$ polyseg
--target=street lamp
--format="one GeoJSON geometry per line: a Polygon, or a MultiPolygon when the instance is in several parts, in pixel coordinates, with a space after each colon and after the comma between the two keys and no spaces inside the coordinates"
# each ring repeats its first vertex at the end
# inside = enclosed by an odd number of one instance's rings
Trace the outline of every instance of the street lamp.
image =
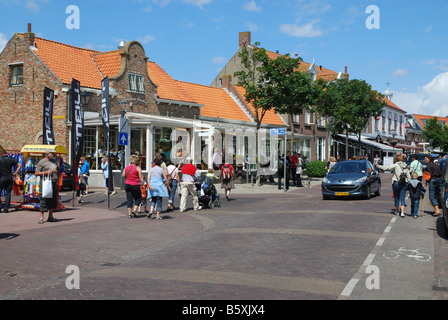
{"type": "Polygon", "coordinates": [[[83,106],[84,107],[88,105],[91,97],[90,93],[86,91],[83,91],[81,95],[81,102],[83,106]]]}

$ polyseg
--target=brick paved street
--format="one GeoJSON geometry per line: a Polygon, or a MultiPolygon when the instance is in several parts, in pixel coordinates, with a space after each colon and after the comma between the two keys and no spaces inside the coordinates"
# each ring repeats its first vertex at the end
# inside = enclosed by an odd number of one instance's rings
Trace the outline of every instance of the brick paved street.
{"type": "Polygon", "coordinates": [[[144,216],[134,219],[127,219],[123,190],[111,198],[109,211],[103,190],[96,190],[85,198],[85,204],[72,207],[70,191],[63,194],[63,202],[67,209],[54,215],[61,221],[37,225],[38,212],[20,211],[0,215],[0,248],[2,255],[0,266],[0,299],[7,300],[96,300],[100,299],[129,300],[298,300],[373,299],[446,299],[447,273],[447,241],[442,238],[440,222],[429,214],[431,206],[425,216],[416,220],[409,217],[402,219],[391,214],[393,201],[388,183],[383,183],[383,195],[369,200],[321,200],[320,185],[317,180],[311,188],[292,188],[286,193],[267,183],[261,187],[239,186],[232,192],[231,201],[224,201],[222,208],[193,211],[190,199],[188,212],[163,212],[163,221],[149,220],[144,216]],[[418,250],[431,256],[430,261],[409,261],[405,259],[388,259],[383,255],[401,247],[418,250]],[[379,266],[381,285],[379,290],[367,289],[365,267],[369,264],[379,266]],[[66,289],[66,267],[72,265],[80,268],[80,290],[66,289]]]}

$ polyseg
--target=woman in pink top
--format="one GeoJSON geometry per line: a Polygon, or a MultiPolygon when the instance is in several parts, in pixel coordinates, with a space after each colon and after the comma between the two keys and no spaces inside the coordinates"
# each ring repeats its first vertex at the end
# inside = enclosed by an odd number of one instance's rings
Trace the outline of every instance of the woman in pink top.
{"type": "Polygon", "coordinates": [[[128,217],[133,218],[137,216],[136,213],[142,199],[142,196],[140,186],[145,184],[141,169],[139,166],[139,158],[133,154],[130,158],[130,164],[124,169],[123,174],[123,178],[125,181],[125,188],[127,199],[128,217]]]}

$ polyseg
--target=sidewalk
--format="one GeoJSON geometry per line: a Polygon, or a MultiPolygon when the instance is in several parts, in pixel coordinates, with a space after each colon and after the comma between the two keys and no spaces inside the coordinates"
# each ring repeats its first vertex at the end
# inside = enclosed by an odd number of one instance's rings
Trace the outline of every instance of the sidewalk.
{"type": "Polygon", "coordinates": [[[410,205],[408,200],[404,218],[391,214],[391,221],[381,237],[357,273],[348,284],[338,299],[343,300],[448,300],[448,271],[447,254],[448,242],[444,237],[442,227],[442,217],[432,217],[432,208],[426,196],[424,217],[422,214],[422,202],[420,206],[419,219],[414,219],[410,214],[410,205]],[[379,284],[379,288],[372,288],[372,282],[379,284]],[[373,278],[374,273],[378,275],[377,279],[373,278]]]}

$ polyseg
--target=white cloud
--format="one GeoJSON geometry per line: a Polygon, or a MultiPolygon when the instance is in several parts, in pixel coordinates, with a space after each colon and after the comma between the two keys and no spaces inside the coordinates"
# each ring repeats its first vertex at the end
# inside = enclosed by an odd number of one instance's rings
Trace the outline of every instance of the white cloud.
{"type": "Polygon", "coordinates": [[[395,92],[393,100],[399,107],[409,113],[414,113],[437,116],[442,116],[444,117],[448,115],[448,72],[442,73],[435,77],[432,81],[420,88],[415,93],[399,92],[395,92]]]}
{"type": "Polygon", "coordinates": [[[8,40],[5,34],[1,33],[0,34],[0,53],[2,52],[6,45],[7,44],[8,40]]]}
{"type": "Polygon", "coordinates": [[[281,26],[281,32],[289,35],[295,37],[319,37],[323,35],[323,32],[320,30],[315,28],[315,24],[319,22],[319,20],[314,21],[307,24],[302,25],[294,24],[285,24],[281,26]]]}
{"type": "Polygon", "coordinates": [[[141,43],[146,44],[150,42],[150,41],[154,41],[155,39],[154,37],[150,35],[146,35],[146,36],[138,38],[137,41],[141,43]]]}
{"type": "Polygon", "coordinates": [[[259,29],[258,25],[256,25],[256,24],[249,21],[249,22],[246,23],[247,28],[248,26],[249,31],[258,31],[259,29]]]}
{"type": "Polygon", "coordinates": [[[258,12],[262,10],[262,8],[258,6],[255,2],[255,0],[251,0],[251,1],[245,3],[243,7],[244,9],[249,11],[258,12]]]}
{"type": "Polygon", "coordinates": [[[409,70],[405,69],[399,69],[399,68],[390,76],[395,77],[404,77],[408,75],[409,74],[409,70]]]}
{"type": "Polygon", "coordinates": [[[203,6],[208,4],[212,2],[214,0],[183,0],[183,2],[191,4],[200,8],[201,9],[203,9],[203,6]]]}

